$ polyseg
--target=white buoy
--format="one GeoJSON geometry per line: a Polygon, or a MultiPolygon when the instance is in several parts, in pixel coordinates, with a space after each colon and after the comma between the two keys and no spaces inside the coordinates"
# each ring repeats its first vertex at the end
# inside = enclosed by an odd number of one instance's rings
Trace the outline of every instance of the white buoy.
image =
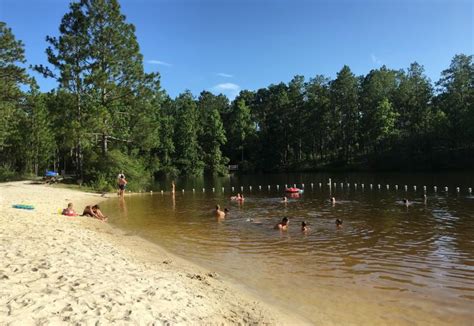
{"type": "Polygon", "coordinates": [[[365,184],[361,184],[362,189],[366,188],[365,187],[365,184]]]}
{"type": "Polygon", "coordinates": [[[404,187],[405,191],[409,190],[408,189],[408,186],[406,184],[404,187]]]}
{"type": "Polygon", "coordinates": [[[433,188],[435,193],[436,191],[437,193],[437,186],[435,186],[433,188]]]}
{"type": "Polygon", "coordinates": [[[350,183],[347,183],[347,188],[350,188],[350,183]]]}
{"type": "Polygon", "coordinates": [[[311,183],[311,187],[313,190],[314,185],[315,184],[311,183]]]}
{"type": "Polygon", "coordinates": [[[395,185],[395,189],[398,190],[398,185],[395,185]]]}
{"type": "Polygon", "coordinates": [[[473,193],[472,192],[472,188],[470,186],[468,189],[469,194],[473,193]]]}
{"type": "Polygon", "coordinates": [[[296,188],[296,184],[294,184],[294,188],[296,188]]]}
{"type": "Polygon", "coordinates": [[[285,184],[285,188],[288,188],[287,184],[285,184]]]}
{"type": "Polygon", "coordinates": [[[231,190],[232,188],[232,192],[234,192],[234,187],[232,185],[231,190]]]}
{"type": "Polygon", "coordinates": [[[460,191],[460,188],[458,187],[457,186],[456,190],[459,194],[460,191]]]}
{"type": "Polygon", "coordinates": [[[424,192],[426,192],[427,188],[428,187],[424,186],[423,187],[424,192]]]}
{"type": "Polygon", "coordinates": [[[260,186],[259,184],[259,190],[263,189],[262,188],[261,184],[260,186]]]}
{"type": "Polygon", "coordinates": [[[344,185],[341,181],[340,186],[342,189],[344,185]]]}
{"type": "Polygon", "coordinates": [[[193,193],[195,193],[195,188],[192,189],[193,193]]]}
{"type": "Polygon", "coordinates": [[[279,190],[279,185],[276,185],[277,190],[279,190]]]}
{"type": "Polygon", "coordinates": [[[319,183],[319,188],[323,187],[322,186],[322,183],[319,183]]]}
{"type": "Polygon", "coordinates": [[[306,188],[305,187],[305,184],[303,182],[302,184],[302,189],[306,188]]]}
{"type": "Polygon", "coordinates": [[[380,191],[381,187],[381,184],[378,184],[378,188],[380,191]]]}
{"type": "Polygon", "coordinates": [[[243,186],[240,187],[242,192],[243,192],[243,186]]]}
{"type": "Polygon", "coordinates": [[[185,191],[183,188],[182,191],[183,195],[185,191]]]}
{"type": "Polygon", "coordinates": [[[414,184],[413,189],[416,193],[417,188],[416,184],[415,186],[414,184]]]}
{"type": "Polygon", "coordinates": [[[373,187],[373,184],[370,184],[370,188],[372,191],[373,187]]]}
{"type": "Polygon", "coordinates": [[[205,192],[205,188],[202,188],[202,192],[204,193],[205,192]]]}
{"type": "Polygon", "coordinates": [[[226,188],[222,187],[222,191],[224,194],[225,189],[226,188]]]}
{"type": "Polygon", "coordinates": [[[212,191],[213,192],[215,192],[215,188],[213,186],[212,191]]]}
{"type": "MultiPolygon", "coordinates": [[[[153,192],[154,191],[150,190],[150,194],[153,194],[153,192]]],[[[163,191],[162,190],[162,192],[163,192],[163,191]]]]}
{"type": "Polygon", "coordinates": [[[267,187],[269,191],[271,188],[271,186],[269,185],[267,187]]]}
{"type": "Polygon", "coordinates": [[[448,192],[448,187],[446,185],[445,190],[445,192],[448,192]]]}
{"type": "Polygon", "coordinates": [[[389,184],[387,184],[386,187],[387,190],[391,189],[390,188],[389,184]]]}
{"type": "Polygon", "coordinates": [[[252,191],[252,186],[249,186],[249,190],[252,191]]]}
{"type": "Polygon", "coordinates": [[[356,182],[354,185],[355,190],[356,188],[357,190],[358,185],[356,182]]]}

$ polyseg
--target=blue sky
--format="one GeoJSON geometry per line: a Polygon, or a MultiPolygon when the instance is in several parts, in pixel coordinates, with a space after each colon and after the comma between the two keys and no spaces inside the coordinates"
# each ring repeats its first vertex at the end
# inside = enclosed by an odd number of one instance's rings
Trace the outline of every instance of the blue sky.
{"type": "MultiPolygon", "coordinates": [[[[425,66],[426,74],[434,81],[439,80],[440,72],[448,67],[453,56],[458,53],[473,54],[474,20],[474,0],[336,0],[330,1],[286,0],[121,0],[122,11],[129,22],[134,24],[147,70],[161,72],[163,86],[172,97],[189,88],[196,96],[204,89],[234,97],[240,89],[257,89],[274,83],[287,82],[297,73],[309,78],[321,73],[333,78],[345,63],[359,76],[384,64],[393,69],[407,68],[411,62],[417,61],[425,66]]],[[[28,64],[46,64],[45,35],[57,36],[61,17],[67,12],[69,0],[0,0],[0,20],[5,21],[18,39],[24,41],[28,64]]],[[[56,87],[55,82],[38,77],[37,79],[43,91],[56,87]]]]}

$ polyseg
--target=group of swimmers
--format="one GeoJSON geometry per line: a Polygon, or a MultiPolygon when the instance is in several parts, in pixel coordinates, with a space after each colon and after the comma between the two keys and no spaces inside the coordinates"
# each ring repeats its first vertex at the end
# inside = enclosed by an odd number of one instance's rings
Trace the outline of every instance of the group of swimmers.
{"type": "MultiPolygon", "coordinates": [[[[214,211],[215,216],[219,219],[224,219],[228,215],[229,211],[226,207],[224,210],[221,210],[220,205],[216,204],[214,211]]],[[[276,224],[274,228],[279,230],[284,231],[288,230],[289,218],[284,217],[280,223],[276,224]]],[[[231,196],[229,200],[236,201],[241,203],[245,200],[243,195],[239,193],[235,196],[231,196]]],[[[301,231],[306,233],[309,229],[308,224],[304,221],[302,221],[301,226],[301,231]]],[[[336,228],[342,228],[343,221],[338,218],[335,222],[336,228]]],[[[281,202],[286,204],[288,201],[288,197],[284,196],[281,202]]],[[[337,202],[334,196],[330,200],[333,205],[337,202]]]]}
{"type": "MultiPolygon", "coordinates": [[[[285,217],[283,217],[281,222],[275,225],[274,229],[283,231],[287,231],[288,229],[289,222],[289,218],[285,217]]],[[[301,224],[301,230],[302,232],[306,232],[310,230],[309,229],[308,224],[304,221],[302,221],[301,224]]],[[[342,220],[338,218],[335,222],[337,228],[341,228],[343,223],[343,221],[342,220]]]]}
{"type": "MultiPolygon", "coordinates": [[[[99,205],[95,204],[97,205],[89,205],[85,207],[82,215],[79,215],[82,216],[86,216],[95,218],[100,220],[106,222],[108,218],[101,212],[99,205]]],[[[73,203],[69,203],[67,207],[68,208],[63,209],[62,211],[62,215],[69,216],[79,216],[75,211],[73,207],[73,203]]]]}

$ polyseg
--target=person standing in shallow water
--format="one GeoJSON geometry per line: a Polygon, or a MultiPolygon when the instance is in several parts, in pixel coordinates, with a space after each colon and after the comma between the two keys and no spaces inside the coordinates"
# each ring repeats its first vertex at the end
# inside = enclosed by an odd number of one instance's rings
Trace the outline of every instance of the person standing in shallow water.
{"type": "Polygon", "coordinates": [[[119,192],[119,196],[123,197],[124,196],[125,186],[126,186],[128,182],[126,180],[124,175],[122,173],[119,177],[118,182],[119,192]]]}
{"type": "Polygon", "coordinates": [[[284,217],[281,222],[276,225],[275,225],[274,229],[278,229],[284,231],[288,230],[289,219],[286,217],[284,217]]]}

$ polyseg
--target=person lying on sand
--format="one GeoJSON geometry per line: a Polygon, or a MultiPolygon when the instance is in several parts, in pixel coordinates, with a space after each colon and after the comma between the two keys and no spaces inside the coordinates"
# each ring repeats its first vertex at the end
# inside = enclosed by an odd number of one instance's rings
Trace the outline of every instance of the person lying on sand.
{"type": "Polygon", "coordinates": [[[281,222],[276,225],[275,225],[274,229],[280,229],[278,230],[286,231],[288,229],[289,219],[286,217],[284,217],[281,222]]]}
{"type": "Polygon", "coordinates": [[[92,205],[94,206],[89,205],[87,206],[86,206],[83,212],[82,216],[87,216],[96,218],[103,221],[107,221],[107,217],[101,212],[99,206],[97,205],[92,205]]]}
{"type": "Polygon", "coordinates": [[[62,210],[62,215],[71,216],[76,216],[78,215],[73,208],[73,203],[68,203],[68,207],[62,210]]]}

